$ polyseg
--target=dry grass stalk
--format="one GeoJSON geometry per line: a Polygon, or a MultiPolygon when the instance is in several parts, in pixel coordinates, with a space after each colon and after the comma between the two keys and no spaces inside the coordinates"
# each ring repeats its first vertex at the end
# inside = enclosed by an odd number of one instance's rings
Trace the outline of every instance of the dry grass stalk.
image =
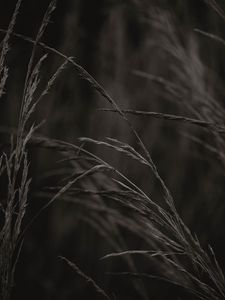
{"type": "MultiPolygon", "coordinates": [[[[19,122],[17,132],[15,137],[11,139],[11,146],[9,154],[4,153],[1,157],[1,168],[0,172],[1,176],[6,176],[8,183],[8,189],[5,203],[2,206],[4,218],[3,224],[0,230],[0,279],[1,283],[0,287],[1,299],[6,300],[10,298],[11,290],[13,286],[14,274],[16,265],[22,244],[21,232],[23,219],[25,214],[28,203],[28,196],[31,179],[29,175],[29,165],[27,149],[27,145],[34,132],[40,125],[37,126],[28,124],[36,106],[40,99],[47,93],[57,77],[65,66],[65,63],[61,66],[49,81],[46,88],[42,93],[40,97],[36,98],[36,93],[39,86],[39,76],[43,61],[46,59],[46,55],[42,56],[34,66],[33,65],[36,46],[38,42],[43,34],[55,5],[55,1],[52,1],[44,17],[35,41],[31,57],[28,67],[21,106],[19,122]]],[[[2,43],[2,50],[0,60],[0,75],[2,76],[0,86],[0,95],[2,95],[7,75],[8,70],[4,65],[5,57],[9,49],[9,37],[13,34],[13,30],[18,12],[22,1],[18,1],[11,21],[5,37],[2,43]]]]}
{"type": "Polygon", "coordinates": [[[109,300],[111,299],[106,293],[92,278],[88,276],[82,271],[80,269],[74,262],[72,262],[66,258],[61,256],[60,255],[60,259],[65,262],[66,262],[69,267],[70,267],[80,276],[92,286],[97,293],[101,294],[104,298],[109,300]]]}

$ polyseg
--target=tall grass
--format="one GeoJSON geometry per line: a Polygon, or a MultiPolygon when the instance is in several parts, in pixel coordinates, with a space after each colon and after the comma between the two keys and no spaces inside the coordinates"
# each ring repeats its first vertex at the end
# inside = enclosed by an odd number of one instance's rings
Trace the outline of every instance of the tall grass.
{"type": "MultiPolygon", "coordinates": [[[[29,166],[27,146],[32,135],[41,124],[36,125],[31,121],[31,117],[38,103],[49,90],[53,84],[58,74],[64,66],[60,67],[47,84],[47,86],[39,96],[36,95],[40,79],[39,78],[41,68],[43,63],[47,56],[45,55],[38,59],[37,63],[33,63],[37,44],[41,38],[49,21],[51,15],[55,7],[55,1],[52,1],[49,6],[44,17],[37,35],[29,62],[24,85],[17,131],[16,136],[12,136],[11,141],[10,153],[3,153],[1,157],[1,176],[7,177],[7,192],[5,201],[2,204],[3,220],[0,235],[0,266],[1,288],[1,295],[2,299],[9,299],[13,285],[15,269],[22,245],[24,239],[21,235],[22,229],[22,223],[28,203],[29,191],[31,180],[29,173],[29,166]]],[[[6,32],[5,37],[2,42],[1,59],[1,96],[4,91],[9,70],[5,64],[7,54],[10,49],[9,40],[12,34],[18,12],[22,1],[18,0],[12,19],[6,32]]]]}
{"type": "MultiPolygon", "coordinates": [[[[221,267],[211,246],[206,249],[202,247],[198,237],[188,228],[176,207],[176,203],[149,150],[149,143],[147,147],[128,115],[133,114],[142,118],[146,117],[163,119],[186,123],[202,128],[214,139],[216,146],[206,145],[217,153],[222,163],[224,163],[224,108],[214,98],[206,88],[205,75],[207,71],[200,58],[196,42],[191,36],[187,49],[179,42],[173,22],[163,12],[158,20],[154,14],[153,24],[159,34],[159,43],[169,55],[175,66],[173,70],[175,82],[159,76],[138,70],[135,74],[143,78],[153,80],[166,90],[168,98],[183,102],[192,117],[131,109],[123,109],[95,78],[72,58],[49,46],[41,41],[57,2],[51,1],[44,16],[35,39],[14,32],[14,27],[22,0],[19,0],[7,30],[1,30],[5,35],[1,44],[0,69],[0,98],[7,90],[6,82],[10,71],[6,64],[6,58],[10,48],[10,38],[18,38],[32,44],[32,50],[25,78],[17,129],[11,130],[1,129],[11,135],[10,148],[7,153],[2,153],[0,159],[0,176],[7,184],[1,202],[2,218],[0,232],[0,266],[1,296],[3,300],[10,299],[14,280],[15,271],[24,239],[34,222],[46,209],[59,200],[74,205],[81,220],[91,226],[110,246],[113,252],[102,256],[103,263],[109,260],[122,259],[127,269],[123,271],[109,273],[110,276],[124,276],[134,280],[134,286],[140,298],[149,299],[149,291],[145,279],[155,279],[168,282],[182,288],[199,299],[218,300],[225,298],[225,278],[221,267]],[[98,94],[111,108],[103,109],[105,114],[117,113],[125,124],[133,138],[133,144],[113,138],[97,139],[89,137],[82,137],[75,143],[50,138],[36,134],[42,123],[35,125],[33,117],[39,103],[53,87],[56,80],[67,65],[71,66],[78,75],[88,84],[90,89],[98,94]],[[30,221],[24,224],[24,219],[29,201],[31,181],[29,151],[30,146],[48,148],[60,154],[62,169],[58,167],[47,175],[48,182],[54,181],[54,183],[36,192],[35,196],[45,201],[43,206],[34,213],[30,221]],[[158,191],[158,199],[153,198],[129,176],[129,168],[126,174],[91,149],[99,148],[109,152],[112,157],[116,153],[120,153],[124,160],[128,160],[130,168],[138,166],[150,179],[154,178],[158,191]],[[58,56],[64,61],[44,85],[40,78],[44,64],[49,54],[58,56]],[[127,236],[140,242],[140,248],[131,249],[131,243],[127,236]],[[39,47],[48,54],[39,57],[36,51],[39,47]],[[60,179],[56,185],[53,177],[60,173],[60,179]],[[139,264],[140,257],[145,259],[146,264],[139,264]],[[149,270],[154,265],[154,272],[149,270]]],[[[67,258],[61,257],[79,276],[89,283],[99,295],[110,300],[108,294],[89,276],[67,258]]],[[[214,9],[223,17],[223,12],[214,1],[210,2],[214,9]]]]}

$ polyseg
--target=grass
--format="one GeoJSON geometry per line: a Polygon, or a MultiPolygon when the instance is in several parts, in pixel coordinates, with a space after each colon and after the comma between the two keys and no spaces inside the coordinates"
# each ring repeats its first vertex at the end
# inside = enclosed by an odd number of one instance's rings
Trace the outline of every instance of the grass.
{"type": "MultiPolygon", "coordinates": [[[[195,136],[193,138],[200,142],[208,149],[212,149],[224,165],[224,109],[206,87],[205,75],[208,70],[201,61],[196,41],[191,37],[188,42],[188,48],[184,47],[176,35],[176,28],[167,14],[162,14],[159,19],[153,14],[153,26],[157,31],[159,44],[173,62],[172,67],[175,83],[163,77],[135,70],[135,75],[158,84],[169,100],[181,101],[191,117],[182,115],[122,108],[98,81],[94,77],[72,58],[49,46],[41,41],[56,6],[56,1],[51,1],[46,11],[35,39],[16,33],[14,29],[22,0],[18,0],[8,30],[0,30],[5,35],[1,43],[0,68],[0,99],[8,90],[7,82],[10,70],[7,64],[7,56],[11,48],[10,41],[15,38],[33,45],[24,82],[17,128],[11,129],[6,126],[1,126],[0,131],[8,136],[4,146],[8,150],[1,153],[0,162],[1,192],[0,264],[1,296],[3,300],[11,299],[14,285],[15,273],[28,233],[45,212],[58,202],[75,207],[77,218],[82,222],[89,225],[96,233],[110,248],[110,253],[102,255],[101,262],[118,261],[126,270],[108,271],[110,277],[126,277],[134,283],[133,287],[140,299],[150,299],[151,291],[146,280],[166,282],[184,290],[195,299],[225,299],[225,282],[223,271],[211,246],[203,247],[198,238],[187,226],[178,210],[174,199],[156,164],[149,147],[135,128],[134,123],[130,120],[129,115],[138,115],[140,124],[145,118],[157,118],[170,121],[176,121],[179,130],[181,124],[186,123],[204,130],[205,134],[214,141],[213,145],[195,136]],[[65,68],[69,66],[88,84],[89,88],[101,97],[110,108],[101,109],[105,115],[116,113],[127,127],[131,136],[132,144],[114,137],[106,138],[82,137],[75,143],[51,138],[37,133],[43,125],[43,121],[35,125],[35,113],[39,106],[44,105],[41,100],[54,90],[56,82],[65,68]],[[56,167],[44,176],[46,185],[33,193],[31,185],[32,179],[32,148],[37,149],[50,149],[61,159],[56,167]],[[133,166],[145,174],[157,186],[157,196],[150,196],[150,192],[137,183],[129,174],[133,166]],[[44,84],[40,78],[49,55],[54,55],[63,61],[44,84]],[[123,161],[128,161],[126,171],[122,172],[119,165],[115,167],[105,155],[108,150],[110,157],[119,154],[123,161]],[[26,219],[29,206],[34,198],[42,200],[44,204],[35,211],[30,218],[26,219]],[[103,151],[103,156],[98,154],[98,147],[103,151]],[[8,187],[3,190],[3,182],[8,187]],[[40,55],[40,49],[46,53],[40,55]]],[[[109,299],[117,298],[111,289],[106,291],[79,267],[63,255],[59,257],[78,275],[91,286],[93,295],[109,299]]],[[[208,2],[220,16],[224,17],[224,13],[215,1],[208,2]]],[[[87,248],[96,246],[88,243],[87,248]]]]}

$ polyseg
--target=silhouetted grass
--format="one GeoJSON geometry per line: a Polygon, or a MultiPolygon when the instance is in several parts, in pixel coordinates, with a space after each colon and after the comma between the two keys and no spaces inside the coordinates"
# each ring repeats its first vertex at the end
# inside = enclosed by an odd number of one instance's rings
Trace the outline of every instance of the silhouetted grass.
{"type": "MultiPolygon", "coordinates": [[[[155,118],[176,122],[179,130],[181,122],[203,128],[208,136],[213,138],[215,145],[207,145],[197,136],[193,136],[194,140],[201,142],[220,157],[221,163],[225,163],[224,156],[224,108],[206,88],[207,81],[205,77],[207,70],[200,57],[196,40],[190,36],[187,48],[180,42],[176,34],[176,28],[168,15],[162,11],[161,16],[152,15],[153,26],[159,35],[157,41],[172,60],[174,81],[142,71],[134,71],[137,76],[156,82],[165,90],[169,100],[180,101],[189,113],[188,117],[182,115],[126,108],[122,109],[118,103],[94,77],[73,58],[51,47],[41,41],[56,5],[56,0],[51,1],[46,11],[35,39],[13,31],[22,0],[18,0],[9,28],[0,30],[5,35],[1,43],[0,66],[0,98],[10,89],[6,84],[10,71],[6,63],[6,58],[10,48],[10,39],[15,38],[25,41],[32,45],[32,49],[24,82],[17,128],[11,129],[1,125],[0,132],[5,134],[7,138],[2,144],[5,149],[0,155],[1,194],[0,263],[1,296],[3,300],[10,299],[14,282],[16,268],[27,233],[46,210],[57,202],[70,205],[75,208],[75,217],[87,224],[110,246],[111,252],[106,254],[101,258],[101,262],[124,259],[122,266],[129,269],[115,272],[108,270],[108,275],[124,276],[134,281],[134,287],[140,298],[149,299],[148,280],[155,279],[173,284],[200,299],[219,300],[225,298],[225,282],[223,271],[211,246],[203,247],[197,236],[191,232],[176,206],[176,202],[149,149],[152,144],[143,141],[142,135],[136,128],[129,115],[138,115],[140,125],[146,117],[155,118]],[[45,105],[41,101],[54,87],[58,77],[66,81],[61,75],[66,66],[70,66],[88,85],[91,90],[99,95],[111,108],[102,109],[106,117],[111,112],[116,113],[127,127],[133,139],[128,143],[126,137],[122,140],[116,137],[97,138],[93,137],[82,137],[72,143],[35,133],[42,127],[43,122],[35,124],[35,115],[38,105],[45,105]],[[38,180],[46,181],[46,185],[33,192],[31,186],[32,175],[30,171],[33,162],[31,149],[51,149],[56,157],[61,157],[54,169],[49,169],[50,163],[45,159],[48,171],[45,176],[37,174],[38,180]],[[48,55],[53,55],[64,60],[45,84],[40,80],[48,55]],[[157,197],[137,183],[129,173],[137,168],[146,175],[144,179],[155,183],[157,190],[157,197]],[[29,220],[25,219],[30,201],[33,197],[41,200],[44,204],[33,212],[29,220]],[[119,165],[111,163],[109,157],[103,158],[106,152],[112,157],[119,154],[123,161],[128,161],[125,173],[119,165]],[[98,147],[103,152],[102,156],[97,152],[98,147]],[[144,259],[145,263],[139,263],[139,257],[144,259]],[[136,249],[131,248],[133,239],[136,249]],[[45,53],[40,55],[39,49],[45,53]]],[[[100,288],[101,284],[94,280],[69,259],[64,256],[59,257],[92,286],[95,294],[110,300],[115,291],[100,288]]],[[[207,1],[218,14],[224,18],[224,13],[215,1],[207,1]]],[[[83,247],[92,250],[95,246],[88,242],[83,247]]],[[[173,177],[173,169],[168,169],[168,174],[173,177]]]]}

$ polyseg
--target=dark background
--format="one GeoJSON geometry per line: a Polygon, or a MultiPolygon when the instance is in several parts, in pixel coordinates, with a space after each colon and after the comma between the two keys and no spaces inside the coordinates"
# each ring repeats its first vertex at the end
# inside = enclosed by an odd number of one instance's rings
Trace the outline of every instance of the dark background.
{"type": "MultiPolygon", "coordinates": [[[[54,14],[43,39],[45,43],[72,57],[99,81],[114,98],[121,108],[132,108],[142,110],[162,111],[166,113],[180,113],[184,115],[187,111],[182,101],[189,101],[188,97],[179,102],[167,101],[167,96],[158,85],[134,75],[133,70],[148,72],[174,80],[171,67],[174,63],[172,58],[161,50],[160,33],[151,24],[150,12],[156,8],[173,15],[180,43],[188,49],[189,36],[194,36],[199,46],[200,58],[213,74],[210,85],[224,108],[223,86],[224,74],[224,48],[213,41],[204,38],[193,31],[196,27],[224,36],[224,21],[201,0],[152,1],[86,0],[59,0],[54,14]]],[[[12,299],[94,299],[95,295],[90,287],[57,258],[62,255],[77,262],[80,267],[110,293],[115,293],[117,299],[140,299],[133,286],[132,280],[105,275],[108,270],[123,270],[123,262],[99,262],[100,257],[112,251],[108,244],[93,228],[82,221],[81,214],[89,214],[74,206],[59,201],[42,213],[26,234],[17,269],[12,299]]],[[[194,143],[184,136],[184,131],[205,138],[201,130],[183,126],[165,121],[150,119],[141,119],[133,117],[131,121],[151,150],[152,156],[175,199],[177,208],[186,223],[198,236],[204,247],[210,243],[213,247],[220,263],[223,267],[225,246],[224,239],[225,214],[224,195],[224,165],[201,145],[194,143]]],[[[114,115],[97,111],[98,108],[106,107],[106,104],[70,66],[57,81],[56,86],[38,107],[35,117],[38,121],[43,119],[47,121],[38,132],[44,135],[74,143],[79,136],[88,136],[98,139],[108,136],[134,143],[133,139],[125,123],[114,115]]],[[[1,104],[0,121],[1,126],[16,127],[23,86],[31,45],[19,39],[13,38],[11,42],[11,49],[8,59],[10,74],[7,86],[7,92],[1,104]]],[[[54,184],[54,176],[49,179],[48,173],[57,169],[56,161],[61,157],[52,150],[32,149],[30,152],[31,164],[32,188],[25,223],[44,205],[46,200],[35,195],[45,186],[54,184]]],[[[24,0],[19,13],[15,31],[34,38],[48,4],[48,1],[24,0]]],[[[159,199],[157,185],[151,177],[147,179],[145,171],[138,167],[132,166],[117,153],[102,152],[93,146],[91,151],[97,151],[113,164],[118,167],[146,191],[150,191],[153,199],[159,199]]],[[[181,289],[168,284],[147,279],[145,283],[150,299],[195,299],[181,289]]],[[[0,1],[0,28],[7,28],[16,1],[0,1]]],[[[56,55],[50,54],[44,68],[42,76],[43,82],[54,71],[61,61],[56,55]]],[[[138,244],[134,237],[126,236],[130,248],[136,249],[138,244]]],[[[140,265],[146,265],[143,260],[140,265]]]]}

